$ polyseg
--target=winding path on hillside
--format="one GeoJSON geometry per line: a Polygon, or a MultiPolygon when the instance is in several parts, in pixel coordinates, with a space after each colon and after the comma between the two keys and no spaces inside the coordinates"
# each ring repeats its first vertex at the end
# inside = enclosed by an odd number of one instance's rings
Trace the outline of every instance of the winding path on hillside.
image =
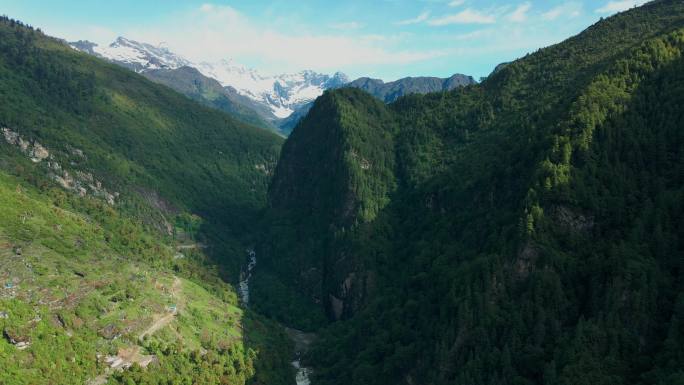
{"type": "Polygon", "coordinates": [[[174,277],[174,281],[172,285],[171,292],[171,296],[176,299],[176,310],[163,315],[158,318],[144,331],[139,335],[139,340],[143,340],[147,335],[152,335],[172,322],[179,312],[183,305],[182,296],[179,295],[182,289],[182,281],[178,277],[174,277]]]}
{"type": "MultiPolygon", "coordinates": [[[[138,363],[142,367],[146,367],[155,359],[155,355],[144,355],[140,354],[141,349],[140,346],[132,346],[132,347],[120,349],[116,356],[107,356],[109,366],[105,372],[86,382],[87,385],[103,385],[107,383],[109,375],[116,370],[121,370],[131,367],[134,363],[138,363]]],[[[144,331],[138,337],[141,342],[145,336],[152,335],[171,323],[177,315],[179,311],[184,305],[184,301],[181,294],[182,288],[182,280],[174,275],[174,280],[170,292],[171,296],[176,300],[176,311],[157,315],[155,321],[144,331]]]]}

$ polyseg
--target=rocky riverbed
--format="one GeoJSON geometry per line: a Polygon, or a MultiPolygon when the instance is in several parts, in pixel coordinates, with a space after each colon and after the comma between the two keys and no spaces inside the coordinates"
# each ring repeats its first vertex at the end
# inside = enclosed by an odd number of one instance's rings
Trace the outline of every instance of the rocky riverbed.
{"type": "MultiPolygon", "coordinates": [[[[294,329],[285,327],[286,332],[295,344],[292,366],[297,370],[296,375],[296,385],[311,385],[310,376],[312,372],[311,368],[302,365],[301,359],[308,351],[311,344],[315,339],[316,335],[312,333],[307,333],[294,329]]],[[[248,261],[246,266],[241,275],[239,286],[239,291],[242,302],[246,307],[249,303],[249,283],[253,270],[256,266],[257,262],[256,254],[253,249],[247,249],[248,261]]]]}

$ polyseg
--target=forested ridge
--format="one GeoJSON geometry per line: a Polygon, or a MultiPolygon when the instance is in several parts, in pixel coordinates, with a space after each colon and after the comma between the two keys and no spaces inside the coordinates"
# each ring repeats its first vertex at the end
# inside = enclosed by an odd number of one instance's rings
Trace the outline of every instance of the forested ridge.
{"type": "Polygon", "coordinates": [[[684,4],[680,1],[659,0],[603,20],[575,37],[512,62],[479,84],[450,92],[407,96],[386,107],[358,89],[326,91],[285,143],[269,192],[269,205],[264,221],[266,228],[254,290],[256,308],[291,325],[320,331],[320,339],[310,355],[315,384],[671,384],[684,383],[684,325],[683,246],[684,158],[683,112],[684,98],[684,4]]]}

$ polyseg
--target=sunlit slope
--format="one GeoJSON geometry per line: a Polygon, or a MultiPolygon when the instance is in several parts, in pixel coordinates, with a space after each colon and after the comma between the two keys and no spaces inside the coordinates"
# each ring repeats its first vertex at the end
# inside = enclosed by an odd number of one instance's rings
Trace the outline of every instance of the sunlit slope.
{"type": "Polygon", "coordinates": [[[83,165],[101,179],[114,186],[136,186],[155,191],[175,205],[216,215],[230,215],[236,223],[246,224],[249,211],[259,208],[265,197],[266,175],[276,160],[281,139],[274,134],[236,121],[228,115],[200,105],[177,93],[130,71],[74,50],[64,43],[5,19],[0,24],[0,123],[30,139],[38,139],[42,144],[55,149],[77,148],[89,154],[83,165]]]}

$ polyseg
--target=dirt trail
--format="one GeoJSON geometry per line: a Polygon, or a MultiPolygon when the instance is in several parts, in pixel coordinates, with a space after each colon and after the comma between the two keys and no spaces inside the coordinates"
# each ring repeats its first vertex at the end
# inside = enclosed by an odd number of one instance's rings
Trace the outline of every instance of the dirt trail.
{"type": "MultiPolygon", "coordinates": [[[[155,355],[144,355],[140,353],[141,349],[139,345],[125,348],[120,348],[116,356],[108,356],[104,357],[105,363],[109,366],[104,373],[86,382],[87,385],[103,385],[107,383],[109,375],[116,370],[123,370],[131,367],[134,363],[138,363],[142,368],[146,367],[157,359],[155,355]]],[[[170,292],[171,296],[177,301],[175,311],[155,316],[156,320],[144,331],[139,336],[139,340],[143,340],[145,336],[151,335],[171,323],[184,304],[182,295],[180,295],[182,290],[182,280],[174,276],[174,280],[170,292]]]]}
{"type": "Polygon", "coordinates": [[[182,305],[179,294],[182,289],[182,281],[178,277],[174,277],[174,281],[171,290],[171,296],[177,300],[176,307],[175,311],[167,313],[167,314],[160,316],[143,332],[139,335],[139,339],[143,340],[145,336],[152,335],[172,322],[175,317],[181,309],[182,305]]]}
{"type": "Polygon", "coordinates": [[[136,362],[140,367],[145,368],[153,362],[158,362],[156,355],[142,355],[140,346],[130,346],[132,347],[120,348],[116,356],[106,356],[103,361],[109,366],[104,373],[86,382],[86,385],[106,385],[108,378],[114,371],[121,371],[130,368],[136,362]]]}
{"type": "Polygon", "coordinates": [[[201,249],[203,249],[207,247],[205,244],[199,243],[193,243],[195,244],[180,245],[176,246],[176,249],[180,251],[181,250],[201,249]]]}

